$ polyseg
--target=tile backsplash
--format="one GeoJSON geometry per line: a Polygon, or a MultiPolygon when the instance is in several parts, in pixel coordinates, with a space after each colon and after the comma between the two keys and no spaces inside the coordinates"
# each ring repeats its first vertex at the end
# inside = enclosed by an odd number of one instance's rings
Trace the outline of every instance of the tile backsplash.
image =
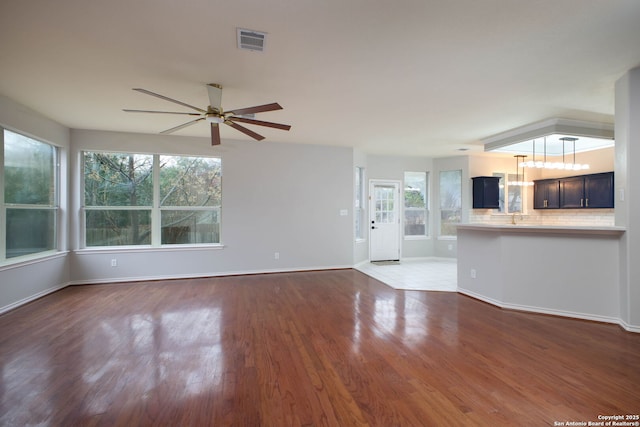
{"type": "MultiPolygon", "coordinates": [[[[601,226],[606,227],[615,225],[614,213],[614,209],[578,209],[574,210],[550,210],[529,212],[522,215],[514,214],[517,224],[543,225],[554,226],[601,226]]],[[[470,212],[469,223],[494,224],[511,224],[513,219],[512,214],[497,214],[490,210],[482,210],[476,209],[470,212]]]]}

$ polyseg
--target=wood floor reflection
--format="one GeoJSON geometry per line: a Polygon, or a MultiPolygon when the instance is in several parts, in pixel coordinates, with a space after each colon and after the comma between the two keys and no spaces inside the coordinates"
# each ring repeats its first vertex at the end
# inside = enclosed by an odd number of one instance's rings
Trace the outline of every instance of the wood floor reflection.
{"type": "Polygon", "coordinates": [[[327,271],[70,287],[0,316],[0,425],[83,426],[328,426],[553,425],[555,421],[598,421],[598,415],[637,414],[640,409],[640,335],[625,332],[618,326],[502,310],[456,293],[394,290],[355,270],[327,271]]]}

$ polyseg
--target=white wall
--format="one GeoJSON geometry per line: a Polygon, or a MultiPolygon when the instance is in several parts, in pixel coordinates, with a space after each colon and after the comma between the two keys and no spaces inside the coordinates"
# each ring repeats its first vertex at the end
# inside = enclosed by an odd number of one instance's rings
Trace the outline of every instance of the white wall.
{"type": "Polygon", "coordinates": [[[616,116],[615,131],[616,137],[615,166],[616,178],[615,182],[616,194],[615,225],[626,227],[627,231],[620,244],[620,286],[621,314],[624,322],[628,325],[633,325],[640,331],[640,264],[638,260],[640,256],[640,202],[640,171],[637,166],[640,159],[640,100],[640,67],[630,71],[618,80],[616,84],[616,116]]]}
{"type": "MultiPolygon", "coordinates": [[[[56,290],[66,285],[69,279],[69,272],[66,254],[64,253],[36,261],[24,262],[0,267],[0,313],[32,299],[56,290]]],[[[70,142],[68,129],[4,96],[0,96],[0,125],[6,128],[58,146],[61,157],[61,170],[65,170],[70,142]]],[[[59,243],[64,252],[67,246],[66,232],[67,208],[67,191],[68,175],[64,174],[61,178],[61,200],[59,224],[59,243]]]]}
{"type": "MultiPolygon", "coordinates": [[[[183,249],[83,250],[77,235],[73,243],[72,282],[85,283],[154,278],[188,277],[259,272],[352,267],[353,262],[353,152],[348,148],[263,142],[257,143],[224,140],[220,147],[211,147],[209,138],[149,135],[99,131],[73,130],[71,134],[74,176],[79,177],[79,158],[82,150],[117,150],[193,155],[213,155],[222,157],[222,211],[221,238],[224,248],[183,249]],[[118,267],[111,267],[111,259],[117,259],[118,267]],[[348,215],[341,217],[340,210],[347,210],[348,215]],[[279,253],[279,260],[274,258],[275,251],[279,253]]],[[[76,198],[72,204],[71,229],[78,229],[80,222],[80,184],[76,178],[72,184],[76,198]]]]}
{"type": "Polygon", "coordinates": [[[564,234],[550,233],[543,230],[515,230],[489,228],[485,230],[459,229],[458,291],[502,307],[617,323],[621,321],[620,302],[618,291],[619,272],[618,268],[620,235],[614,233],[606,235],[568,233],[564,234]],[[473,269],[475,277],[470,273],[473,269]]]}

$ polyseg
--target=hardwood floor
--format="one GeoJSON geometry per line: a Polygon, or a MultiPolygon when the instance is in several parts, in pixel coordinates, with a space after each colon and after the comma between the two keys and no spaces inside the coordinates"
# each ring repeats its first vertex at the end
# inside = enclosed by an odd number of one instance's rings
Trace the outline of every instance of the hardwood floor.
{"type": "Polygon", "coordinates": [[[640,413],[640,335],[625,332],[619,326],[502,310],[456,293],[395,290],[355,270],[342,270],[154,282],[70,287],[0,316],[0,424],[8,426],[38,425],[43,426],[419,426],[501,425],[554,426],[554,422],[599,421],[598,415],[632,415],[640,413]]]}

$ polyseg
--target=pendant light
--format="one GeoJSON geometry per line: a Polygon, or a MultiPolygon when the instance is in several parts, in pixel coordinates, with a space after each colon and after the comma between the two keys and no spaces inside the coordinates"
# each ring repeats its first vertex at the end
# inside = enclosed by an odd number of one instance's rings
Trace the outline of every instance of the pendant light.
{"type": "Polygon", "coordinates": [[[536,149],[536,142],[534,138],[533,143],[533,160],[521,163],[523,167],[531,167],[549,169],[553,169],[572,170],[576,171],[589,169],[589,164],[584,164],[576,163],[576,155],[575,142],[579,139],[575,137],[562,137],[558,139],[562,142],[562,161],[552,162],[547,161],[547,139],[545,135],[544,140],[544,161],[535,161],[536,149]],[[566,143],[571,141],[573,150],[573,162],[565,162],[566,148],[566,143]]]}
{"type": "Polygon", "coordinates": [[[563,137],[559,139],[563,142],[563,160],[562,164],[559,168],[567,170],[573,170],[577,171],[578,170],[589,169],[589,164],[582,164],[576,163],[576,157],[575,142],[579,139],[574,137],[563,137]],[[565,143],[570,141],[573,145],[573,163],[565,163],[565,143]]]}
{"type": "Polygon", "coordinates": [[[521,186],[529,186],[534,183],[525,181],[525,172],[524,170],[526,161],[525,163],[524,159],[528,156],[524,155],[515,155],[516,161],[516,181],[510,185],[521,186]],[[520,179],[520,168],[522,168],[522,179],[520,179]]]}

